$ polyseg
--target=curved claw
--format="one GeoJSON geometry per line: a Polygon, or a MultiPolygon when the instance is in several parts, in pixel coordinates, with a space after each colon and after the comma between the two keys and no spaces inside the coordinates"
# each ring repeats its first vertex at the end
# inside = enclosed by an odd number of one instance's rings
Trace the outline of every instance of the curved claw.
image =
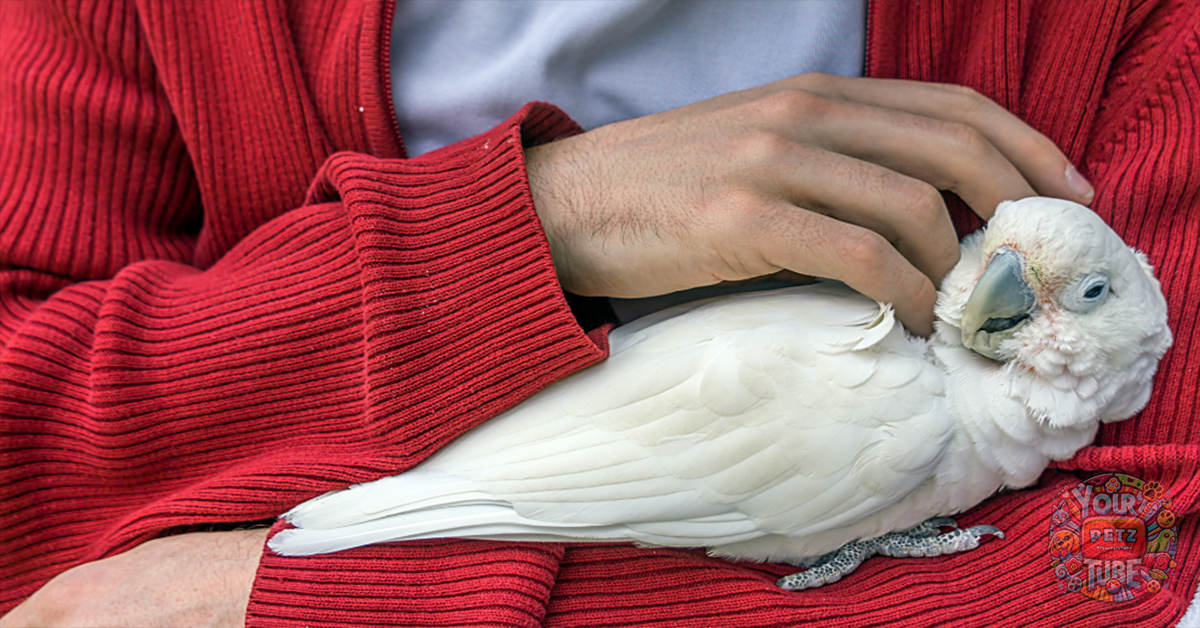
{"type": "Polygon", "coordinates": [[[977,525],[967,529],[967,531],[974,533],[976,536],[991,535],[998,537],[1000,539],[1004,539],[1005,537],[1004,533],[999,529],[993,526],[987,525],[977,525]]]}
{"type": "Polygon", "coordinates": [[[999,529],[989,525],[981,525],[966,529],[957,529],[941,534],[926,535],[920,534],[888,534],[874,540],[878,553],[888,556],[900,558],[905,557],[929,557],[950,554],[970,550],[979,546],[981,538],[986,535],[992,535],[1002,539],[1004,535],[999,529]]]}

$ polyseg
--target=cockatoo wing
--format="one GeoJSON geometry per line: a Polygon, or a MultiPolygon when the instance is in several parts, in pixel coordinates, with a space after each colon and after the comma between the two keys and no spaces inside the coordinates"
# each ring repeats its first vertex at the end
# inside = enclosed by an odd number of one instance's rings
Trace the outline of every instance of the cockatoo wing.
{"type": "Polygon", "coordinates": [[[559,382],[467,434],[409,472],[305,502],[287,515],[299,529],[277,535],[271,546],[282,553],[315,553],[381,541],[452,536],[533,540],[608,539],[676,546],[721,546],[767,535],[803,536],[856,522],[903,498],[931,475],[951,439],[952,426],[943,398],[943,376],[924,355],[925,343],[906,337],[888,308],[833,283],[742,295],[673,308],[611,332],[609,359],[559,382]]]}

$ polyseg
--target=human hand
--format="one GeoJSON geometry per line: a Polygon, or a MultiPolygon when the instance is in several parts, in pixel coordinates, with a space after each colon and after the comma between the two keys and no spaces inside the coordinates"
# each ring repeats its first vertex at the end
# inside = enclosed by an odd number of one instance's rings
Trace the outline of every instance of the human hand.
{"type": "Polygon", "coordinates": [[[25,601],[0,619],[0,628],[28,626],[131,626],[192,627],[205,626],[239,628],[243,626],[251,589],[268,529],[228,532],[193,533],[152,540],[122,554],[75,567],[55,577],[25,601]]]}
{"type": "Polygon", "coordinates": [[[890,303],[910,331],[931,334],[936,285],[958,260],[958,241],[938,189],[955,191],[977,214],[987,219],[1000,201],[1042,194],[1089,204],[1093,191],[1051,141],[994,103],[965,87],[895,80],[847,78],[810,73],[657,114],[601,127],[583,134],[525,150],[534,205],[546,231],[560,281],[572,293],[595,296],[638,297],[786,271],[840,280],[871,298],[890,303]]]}

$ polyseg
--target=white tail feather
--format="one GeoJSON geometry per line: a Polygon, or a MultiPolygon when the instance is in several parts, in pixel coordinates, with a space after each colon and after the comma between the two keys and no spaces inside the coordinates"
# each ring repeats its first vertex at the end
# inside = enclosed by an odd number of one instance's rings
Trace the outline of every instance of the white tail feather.
{"type": "Polygon", "coordinates": [[[405,513],[334,529],[309,529],[297,528],[282,531],[270,540],[269,547],[278,554],[291,556],[329,553],[380,542],[456,537],[541,541],[598,540],[605,539],[620,540],[625,526],[595,526],[584,524],[547,523],[522,517],[505,504],[463,504],[405,513]]]}
{"type": "Polygon", "coordinates": [[[473,483],[450,474],[432,469],[415,469],[408,472],[369,483],[357,485],[343,491],[332,492],[298,505],[283,516],[287,521],[300,528],[315,530],[331,529],[358,524],[406,512],[455,504],[492,503],[495,499],[479,491],[473,483]]]}

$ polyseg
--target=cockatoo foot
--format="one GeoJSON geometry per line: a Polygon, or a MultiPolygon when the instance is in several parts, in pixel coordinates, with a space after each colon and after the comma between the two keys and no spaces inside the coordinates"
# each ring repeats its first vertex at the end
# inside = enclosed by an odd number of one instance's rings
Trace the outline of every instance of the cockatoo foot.
{"type": "Polygon", "coordinates": [[[980,525],[965,529],[955,529],[944,534],[915,536],[905,533],[896,533],[885,535],[874,540],[877,544],[877,552],[883,555],[893,557],[931,557],[971,550],[978,546],[982,537],[986,535],[993,535],[1002,539],[1004,536],[1002,531],[990,525],[980,525]]]}
{"type": "Polygon", "coordinates": [[[864,561],[876,553],[876,538],[851,542],[817,560],[815,564],[804,571],[786,576],[777,581],[777,586],[788,591],[796,591],[823,586],[837,581],[854,570],[864,561]]]}
{"type": "Polygon", "coordinates": [[[981,538],[986,535],[993,535],[1004,539],[1002,531],[990,525],[980,525],[965,529],[957,529],[957,524],[951,519],[939,516],[902,532],[891,533],[872,539],[850,542],[837,550],[819,558],[805,571],[783,577],[776,582],[779,587],[792,592],[822,586],[837,581],[854,570],[864,561],[877,553],[892,557],[930,557],[970,550],[978,547],[981,538]],[[952,527],[952,531],[943,534],[939,531],[945,527],[952,527]]]}

